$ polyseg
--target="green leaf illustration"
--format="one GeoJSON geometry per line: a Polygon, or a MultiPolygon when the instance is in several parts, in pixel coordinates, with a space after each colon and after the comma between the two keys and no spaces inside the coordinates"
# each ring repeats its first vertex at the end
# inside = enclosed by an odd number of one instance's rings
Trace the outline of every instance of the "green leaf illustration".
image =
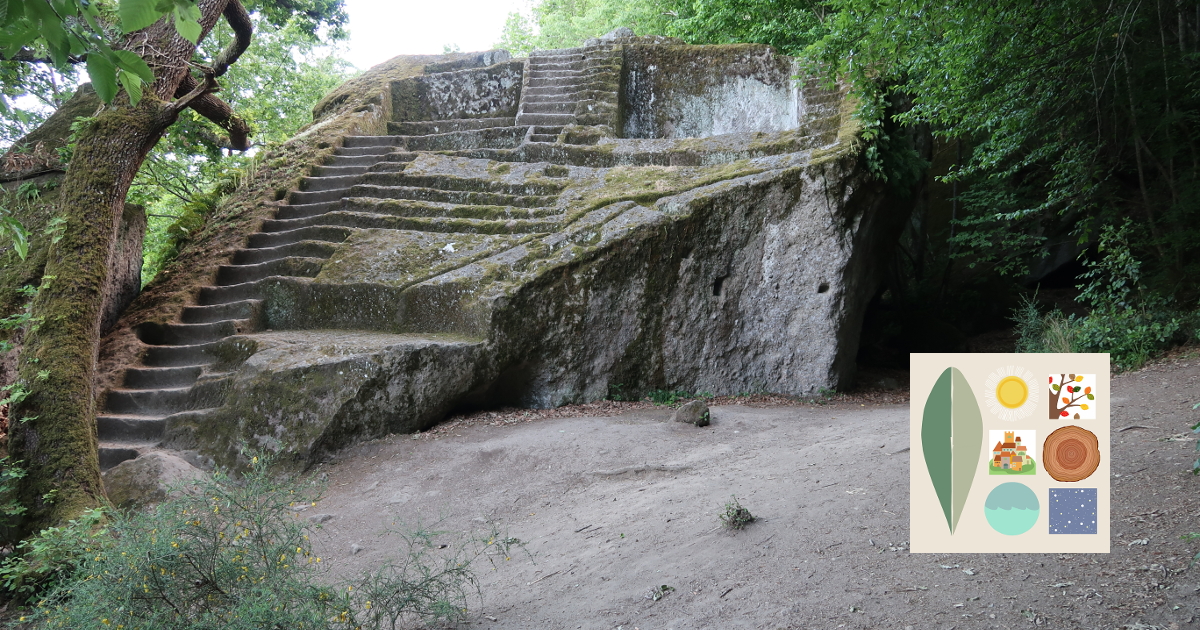
{"type": "Polygon", "coordinates": [[[957,368],[947,368],[938,378],[925,404],[921,429],[922,447],[927,469],[952,535],[957,527],[976,472],[983,444],[983,423],[978,404],[970,387],[962,373],[957,368]]]}

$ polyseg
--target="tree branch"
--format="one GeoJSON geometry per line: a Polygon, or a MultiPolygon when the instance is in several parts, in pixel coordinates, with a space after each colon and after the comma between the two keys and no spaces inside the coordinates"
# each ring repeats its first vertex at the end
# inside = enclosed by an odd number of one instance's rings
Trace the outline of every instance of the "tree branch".
{"type": "Polygon", "coordinates": [[[253,25],[249,14],[239,0],[230,0],[224,10],[223,15],[235,33],[235,38],[226,49],[219,54],[213,65],[216,77],[222,76],[228,69],[231,64],[235,63],[250,45],[253,31],[253,25]]]}
{"type": "MultiPolygon", "coordinates": [[[[212,94],[212,88],[194,97],[178,109],[188,106],[229,133],[229,148],[240,151],[244,151],[250,148],[249,138],[250,126],[245,120],[235,114],[229,104],[212,94]]],[[[182,80],[176,93],[178,103],[206,85],[211,81],[212,87],[216,87],[215,77],[206,73],[206,81],[205,85],[199,85],[194,77],[186,76],[182,80]]]]}
{"type": "MultiPolygon", "coordinates": [[[[0,55],[0,61],[14,61],[30,63],[37,63],[47,65],[55,65],[54,61],[48,57],[43,57],[36,55],[32,49],[26,48],[22,48],[10,57],[8,56],[0,55]]],[[[78,56],[72,55],[67,56],[67,61],[72,64],[84,63],[87,60],[87,54],[78,56]]]]}

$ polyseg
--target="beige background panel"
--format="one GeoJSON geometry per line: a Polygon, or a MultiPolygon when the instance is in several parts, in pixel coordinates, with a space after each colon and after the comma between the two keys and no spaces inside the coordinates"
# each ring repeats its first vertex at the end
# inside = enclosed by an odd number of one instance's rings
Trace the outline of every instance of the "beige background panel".
{"type": "Polygon", "coordinates": [[[1109,356],[1105,354],[911,354],[910,463],[910,548],[913,553],[1108,553],[1110,548],[1110,413],[1109,356]],[[984,443],[978,456],[978,469],[956,532],[951,535],[926,468],[920,441],[920,428],[925,402],[937,378],[948,367],[959,368],[970,385],[983,415],[984,443]],[[1057,482],[1040,466],[1045,456],[1041,444],[1055,429],[1068,425],[1080,426],[1097,435],[1101,456],[1099,467],[1090,477],[1075,483],[1057,482]],[[1023,483],[1036,493],[1040,507],[1039,517],[1034,526],[1024,534],[1013,536],[1001,534],[990,527],[984,513],[984,503],[989,492],[998,485],[1010,481],[1023,483]],[[1033,387],[1041,387],[1036,409],[1028,417],[1009,422],[996,416],[984,401],[984,384],[990,374],[1008,366],[1018,366],[1034,374],[1033,387]],[[1097,488],[1097,534],[1049,534],[1049,488],[1097,488]],[[1037,474],[1033,476],[990,475],[987,470],[993,444],[987,443],[988,430],[1032,429],[1037,432],[1037,474]],[[1048,376],[1053,373],[1096,374],[1094,419],[1050,421],[1048,417],[1048,376]]]}

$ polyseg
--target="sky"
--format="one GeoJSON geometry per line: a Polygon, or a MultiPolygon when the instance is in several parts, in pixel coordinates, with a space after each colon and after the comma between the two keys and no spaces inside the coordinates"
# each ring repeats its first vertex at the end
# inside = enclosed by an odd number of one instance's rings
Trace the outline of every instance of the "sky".
{"type": "Polygon", "coordinates": [[[529,0],[344,0],[349,16],[350,39],[345,58],[362,70],[402,54],[441,54],[445,45],[457,46],[464,52],[488,50],[498,41],[508,13],[518,11],[528,14],[529,0]]]}

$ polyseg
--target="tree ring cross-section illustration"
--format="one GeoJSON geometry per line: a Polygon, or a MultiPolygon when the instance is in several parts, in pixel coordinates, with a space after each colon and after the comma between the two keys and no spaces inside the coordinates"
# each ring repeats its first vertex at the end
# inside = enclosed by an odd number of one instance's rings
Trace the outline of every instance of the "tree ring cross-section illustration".
{"type": "Polygon", "coordinates": [[[1099,442],[1097,436],[1091,432],[1078,426],[1070,425],[1056,430],[1047,437],[1042,450],[1042,461],[1044,470],[1058,482],[1075,482],[1085,479],[1093,474],[1099,465],[1101,458],[1099,450],[1099,442]]]}

